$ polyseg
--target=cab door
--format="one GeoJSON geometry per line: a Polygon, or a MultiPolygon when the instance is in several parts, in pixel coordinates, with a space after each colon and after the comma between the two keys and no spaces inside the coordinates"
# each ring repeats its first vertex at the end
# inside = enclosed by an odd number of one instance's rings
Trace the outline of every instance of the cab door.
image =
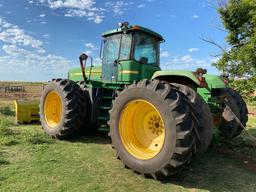
{"type": "Polygon", "coordinates": [[[121,36],[122,35],[118,34],[116,35],[110,36],[105,38],[104,43],[103,55],[102,72],[102,77],[103,81],[110,81],[110,82],[118,80],[117,79],[117,64],[116,62],[118,58],[121,36]]]}

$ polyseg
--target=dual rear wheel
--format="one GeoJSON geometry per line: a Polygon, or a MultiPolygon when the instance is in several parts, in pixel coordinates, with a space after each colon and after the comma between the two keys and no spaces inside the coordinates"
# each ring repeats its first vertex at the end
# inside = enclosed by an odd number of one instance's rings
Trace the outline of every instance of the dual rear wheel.
{"type": "MultiPolygon", "coordinates": [[[[134,83],[123,90],[116,98],[113,102],[113,107],[110,113],[110,134],[113,146],[117,152],[117,156],[121,159],[125,166],[143,175],[152,177],[156,179],[160,179],[174,174],[180,171],[185,165],[191,161],[192,156],[196,153],[205,151],[211,141],[211,129],[212,124],[206,124],[211,127],[201,127],[200,130],[207,139],[199,140],[200,135],[196,135],[199,129],[199,125],[202,121],[200,116],[194,112],[192,100],[186,90],[184,91],[182,86],[178,84],[172,85],[168,83],[157,80],[144,80],[137,83],[134,83]]],[[[195,106],[203,106],[207,104],[196,102],[195,106]]],[[[208,116],[207,122],[212,122],[211,116],[208,116]]],[[[190,93],[197,94],[195,91],[189,89],[190,93]]]]}
{"type": "Polygon", "coordinates": [[[46,86],[42,94],[40,101],[40,119],[42,127],[46,134],[52,137],[59,139],[64,139],[69,138],[73,136],[78,132],[84,129],[84,123],[86,115],[86,109],[87,107],[83,93],[79,86],[75,82],[65,79],[58,79],[54,80],[46,86]]]}

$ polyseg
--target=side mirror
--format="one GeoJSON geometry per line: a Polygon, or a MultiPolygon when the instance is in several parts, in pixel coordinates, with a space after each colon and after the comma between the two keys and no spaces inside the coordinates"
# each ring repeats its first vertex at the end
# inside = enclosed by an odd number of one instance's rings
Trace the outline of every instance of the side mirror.
{"type": "Polygon", "coordinates": [[[85,75],[85,71],[86,61],[88,59],[88,55],[87,55],[84,53],[80,55],[79,58],[81,69],[84,80],[85,82],[87,79],[85,75]]]}

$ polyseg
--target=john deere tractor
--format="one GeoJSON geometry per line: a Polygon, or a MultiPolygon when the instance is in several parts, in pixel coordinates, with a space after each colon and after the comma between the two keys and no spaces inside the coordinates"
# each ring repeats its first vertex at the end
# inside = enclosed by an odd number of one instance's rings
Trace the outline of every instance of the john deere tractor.
{"type": "Polygon", "coordinates": [[[137,25],[131,26],[126,22],[120,24],[118,28],[104,33],[101,49],[102,66],[93,66],[91,62],[86,62],[90,57],[83,53],[79,58],[81,69],[73,69],[68,72],[68,79],[53,79],[44,89],[40,102],[40,118],[43,129],[49,136],[59,139],[65,139],[75,135],[84,133],[88,134],[97,131],[108,131],[112,141],[112,145],[117,154],[118,159],[122,161],[125,166],[140,174],[157,179],[168,177],[178,172],[188,164],[194,156],[204,153],[211,143],[213,132],[218,131],[223,139],[231,139],[239,135],[246,124],[248,111],[245,102],[237,92],[228,87],[227,77],[208,74],[205,69],[200,68],[195,71],[169,70],[162,71],[160,67],[160,43],[165,42],[161,35],[149,29],[137,25]]]}

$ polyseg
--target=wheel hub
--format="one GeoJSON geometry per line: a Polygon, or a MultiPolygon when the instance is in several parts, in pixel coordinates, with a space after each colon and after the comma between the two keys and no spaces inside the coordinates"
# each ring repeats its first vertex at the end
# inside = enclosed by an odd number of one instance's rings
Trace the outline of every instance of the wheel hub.
{"type": "Polygon", "coordinates": [[[164,143],[165,133],[164,124],[160,113],[154,105],[149,102],[145,100],[135,100],[128,102],[121,113],[119,124],[119,132],[123,145],[128,152],[136,158],[145,160],[150,159],[156,156],[160,152],[162,148],[164,143]]]}
{"type": "Polygon", "coordinates": [[[54,128],[61,122],[62,112],[62,103],[60,95],[55,91],[52,91],[47,94],[47,95],[44,102],[44,118],[49,127],[53,129],[54,128]]]}

